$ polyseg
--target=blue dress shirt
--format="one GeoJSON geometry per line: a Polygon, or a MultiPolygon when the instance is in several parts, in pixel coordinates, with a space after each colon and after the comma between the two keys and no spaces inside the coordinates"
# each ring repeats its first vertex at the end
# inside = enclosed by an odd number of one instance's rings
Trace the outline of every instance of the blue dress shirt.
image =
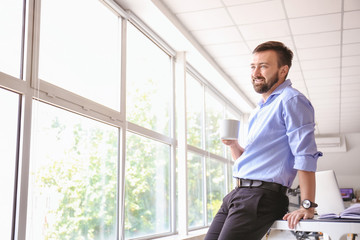
{"type": "Polygon", "coordinates": [[[315,172],[317,165],[317,158],[323,154],[317,151],[317,147],[315,142],[314,131],[315,124],[314,119],[314,110],[308,99],[301,93],[297,90],[291,87],[291,81],[287,80],[276,88],[268,98],[266,102],[261,101],[249,119],[248,138],[244,153],[237,159],[234,165],[233,172],[234,177],[278,183],[288,187],[291,186],[298,170],[302,170],[315,172]]]}

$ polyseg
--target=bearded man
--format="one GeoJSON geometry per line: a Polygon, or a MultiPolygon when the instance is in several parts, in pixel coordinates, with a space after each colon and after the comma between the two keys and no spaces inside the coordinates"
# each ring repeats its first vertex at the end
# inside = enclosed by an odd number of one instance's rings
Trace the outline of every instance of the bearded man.
{"type": "Polygon", "coordinates": [[[261,239],[266,233],[275,220],[282,219],[287,220],[290,228],[294,228],[301,219],[313,218],[315,203],[315,173],[317,166],[317,159],[323,154],[317,151],[314,133],[315,122],[314,117],[314,110],[309,100],[301,93],[292,87],[291,81],[286,78],[292,64],[293,52],[281,42],[271,41],[260,44],[253,50],[253,59],[250,65],[251,69],[251,79],[255,91],[262,95],[257,107],[251,115],[249,121],[248,134],[246,146],[241,147],[237,140],[222,140],[230,149],[232,156],[235,161],[233,169],[233,176],[236,180],[237,184],[236,188],[224,197],[222,205],[214,218],[206,236],[204,240],[252,240],[261,239]],[[297,173],[301,191],[302,207],[292,212],[288,213],[289,200],[286,194],[288,189],[292,184],[297,173]]]}

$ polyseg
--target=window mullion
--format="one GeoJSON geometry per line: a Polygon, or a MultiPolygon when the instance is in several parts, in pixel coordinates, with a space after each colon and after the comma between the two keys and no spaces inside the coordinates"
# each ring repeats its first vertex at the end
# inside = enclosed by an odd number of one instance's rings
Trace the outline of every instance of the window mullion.
{"type": "Polygon", "coordinates": [[[203,184],[204,182],[203,189],[203,218],[205,226],[209,225],[208,224],[207,217],[207,176],[206,178],[207,170],[206,163],[209,157],[209,154],[206,149],[207,144],[206,139],[206,125],[207,127],[206,120],[206,110],[205,112],[206,106],[205,95],[206,88],[204,84],[202,84],[202,100],[203,104],[202,113],[202,148],[207,154],[202,158],[203,160],[203,184]]]}
{"type": "Polygon", "coordinates": [[[171,105],[171,112],[170,110],[171,116],[171,125],[170,136],[173,141],[171,145],[170,169],[170,207],[171,205],[170,214],[170,230],[173,234],[176,230],[176,222],[177,224],[176,217],[176,148],[177,150],[176,139],[177,137],[176,134],[176,98],[175,90],[176,92],[175,64],[175,60],[173,56],[171,59],[172,86],[171,105]]]}
{"type": "Polygon", "coordinates": [[[121,79],[120,107],[120,111],[122,114],[120,115],[122,122],[126,124],[120,129],[119,154],[118,177],[118,182],[117,205],[117,222],[118,220],[117,229],[117,239],[125,239],[125,180],[126,148],[126,136],[127,132],[126,109],[126,58],[127,50],[126,52],[127,42],[127,27],[128,21],[122,18],[121,38],[121,79]]]}
{"type": "Polygon", "coordinates": [[[23,120],[22,125],[22,150],[20,156],[21,161],[20,168],[21,169],[19,182],[19,186],[17,196],[18,196],[17,203],[17,213],[16,220],[15,235],[17,240],[25,240],[26,238],[27,215],[28,201],[29,174],[30,162],[30,148],[32,117],[32,95],[25,95],[23,100],[24,102],[24,108],[22,112],[22,116],[23,120]]]}
{"type": "Polygon", "coordinates": [[[204,185],[203,190],[203,221],[205,226],[208,226],[207,213],[207,175],[206,177],[207,169],[207,164],[206,164],[209,159],[209,157],[208,156],[204,156],[202,157],[203,175],[203,181],[204,185]]]}
{"type": "Polygon", "coordinates": [[[182,179],[182,184],[178,184],[179,187],[178,192],[178,217],[179,221],[178,225],[179,235],[188,235],[188,188],[187,165],[187,123],[186,100],[186,52],[179,52],[176,57],[177,61],[176,67],[177,87],[178,98],[179,104],[176,104],[179,108],[177,112],[179,117],[178,128],[178,169],[178,179],[182,179]]]}
{"type": "MultiPolygon", "coordinates": [[[[21,147],[19,159],[19,174],[16,204],[16,210],[14,239],[21,240],[25,240],[26,238],[27,217],[28,203],[29,174],[30,162],[30,155],[32,116],[33,99],[32,96],[33,91],[30,86],[30,82],[37,76],[38,51],[39,41],[40,11],[40,1],[30,0],[24,8],[28,7],[27,26],[27,33],[23,35],[27,37],[27,41],[23,40],[23,44],[27,42],[26,63],[25,87],[21,105],[22,107],[20,116],[22,121],[21,126],[21,138],[19,143],[21,147]]],[[[23,78],[24,68],[22,65],[21,72],[23,78]]],[[[24,61],[22,57],[22,64],[24,61]]]]}

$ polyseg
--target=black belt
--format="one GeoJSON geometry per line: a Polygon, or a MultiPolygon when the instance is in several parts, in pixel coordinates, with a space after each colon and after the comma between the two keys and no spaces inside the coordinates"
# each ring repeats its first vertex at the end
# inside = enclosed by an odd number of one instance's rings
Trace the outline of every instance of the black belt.
{"type": "Polygon", "coordinates": [[[261,188],[270,190],[275,192],[279,192],[283,194],[286,194],[288,188],[280,184],[271,182],[267,182],[258,180],[254,180],[244,179],[237,178],[237,187],[242,188],[261,188]]]}

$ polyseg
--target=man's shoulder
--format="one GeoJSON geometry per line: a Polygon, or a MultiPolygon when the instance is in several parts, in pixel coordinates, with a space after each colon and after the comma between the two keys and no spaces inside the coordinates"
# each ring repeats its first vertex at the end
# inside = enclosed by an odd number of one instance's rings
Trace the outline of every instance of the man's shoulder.
{"type": "Polygon", "coordinates": [[[301,92],[295,88],[294,88],[290,85],[286,87],[285,87],[280,95],[282,100],[286,101],[295,97],[306,98],[306,96],[301,92]]]}
{"type": "Polygon", "coordinates": [[[302,109],[304,108],[309,109],[309,108],[313,109],[313,107],[309,99],[302,93],[296,89],[291,87],[287,87],[279,97],[280,101],[279,103],[282,107],[284,109],[302,109]]]}

